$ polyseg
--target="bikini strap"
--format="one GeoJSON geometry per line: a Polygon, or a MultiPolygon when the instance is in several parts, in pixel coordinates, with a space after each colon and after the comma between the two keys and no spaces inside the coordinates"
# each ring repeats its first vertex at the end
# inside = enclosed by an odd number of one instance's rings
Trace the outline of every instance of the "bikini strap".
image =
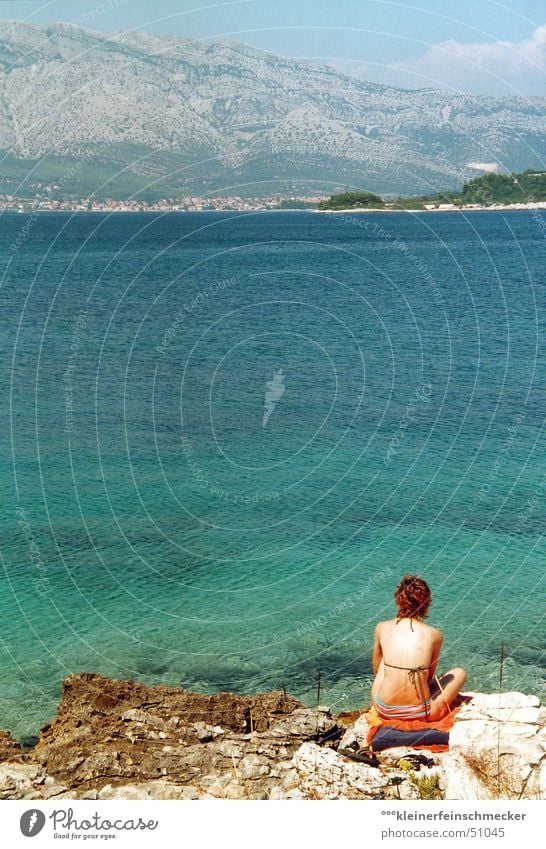
{"type": "Polygon", "coordinates": [[[419,689],[416,682],[416,676],[418,672],[427,671],[430,667],[430,665],[426,666],[420,666],[411,668],[398,666],[397,665],[389,664],[383,661],[385,666],[398,669],[403,670],[408,672],[408,678],[411,684],[413,685],[419,695],[419,689]]]}

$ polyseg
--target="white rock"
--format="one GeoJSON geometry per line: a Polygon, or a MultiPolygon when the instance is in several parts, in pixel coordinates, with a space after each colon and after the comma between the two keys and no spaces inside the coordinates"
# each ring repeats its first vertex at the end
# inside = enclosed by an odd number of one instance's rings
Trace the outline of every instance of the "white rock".
{"type": "Polygon", "coordinates": [[[183,788],[160,779],[137,784],[131,784],[115,787],[106,784],[98,793],[98,799],[122,799],[131,800],[154,799],[178,799],[183,798],[183,788]]]}
{"type": "Polygon", "coordinates": [[[535,724],[538,726],[542,724],[542,714],[540,708],[532,707],[499,708],[492,707],[487,709],[474,707],[470,705],[462,710],[457,716],[458,723],[476,719],[490,719],[502,722],[515,722],[529,724],[535,724]]]}
{"type": "Polygon", "coordinates": [[[63,793],[68,792],[68,788],[64,785],[53,782],[52,784],[44,786],[42,793],[43,798],[46,799],[61,797],[63,793]]]}
{"type": "Polygon", "coordinates": [[[445,797],[449,799],[540,798],[540,783],[546,750],[546,729],[539,724],[543,712],[537,705],[538,699],[514,692],[503,694],[500,698],[502,708],[498,710],[499,694],[478,695],[470,705],[465,705],[456,718],[454,727],[450,733],[450,751],[441,761],[445,797]],[[495,713],[500,719],[491,718],[495,713]]]}
{"type": "Polygon", "coordinates": [[[270,772],[270,768],[263,758],[251,753],[245,756],[237,765],[237,773],[241,779],[252,779],[261,776],[268,775],[270,772]]]}
{"type": "Polygon", "coordinates": [[[168,727],[167,723],[161,718],[138,709],[130,709],[122,714],[121,719],[125,721],[133,721],[140,724],[149,725],[155,728],[163,729],[168,727]]]}
{"type": "Polygon", "coordinates": [[[545,710],[540,705],[538,698],[515,692],[500,694],[474,694],[472,702],[463,705],[456,716],[456,722],[459,723],[475,719],[493,719],[503,722],[517,722],[542,725],[546,722],[545,710]]]}
{"type": "MultiPolygon", "coordinates": [[[[468,705],[482,710],[489,711],[493,709],[504,708],[515,708],[540,707],[540,701],[538,697],[515,691],[510,691],[501,694],[495,693],[490,694],[476,693],[465,693],[465,695],[471,695],[473,698],[472,702],[468,705]]],[[[467,706],[464,705],[459,715],[462,714],[467,706]]]]}
{"type": "Polygon", "coordinates": [[[543,759],[539,772],[538,777],[538,798],[542,799],[546,798],[546,759],[543,759]]]}
{"type": "Polygon", "coordinates": [[[218,752],[229,758],[240,758],[243,753],[241,746],[231,740],[224,740],[219,743],[218,748],[218,752]]]}
{"type": "MultiPolygon", "coordinates": [[[[306,741],[295,753],[293,761],[299,775],[299,787],[306,798],[345,798],[374,797],[381,793],[388,784],[389,777],[382,770],[343,758],[331,749],[326,749],[306,741]]],[[[416,798],[417,794],[409,787],[404,789],[408,798],[416,798]]],[[[407,777],[403,771],[398,772],[408,785],[407,777]]],[[[402,785],[398,785],[399,792],[402,785]]]]}
{"type": "Polygon", "coordinates": [[[487,721],[473,720],[463,724],[456,724],[450,733],[450,751],[462,750],[467,751],[479,749],[487,749],[497,751],[498,747],[514,746],[521,747],[528,741],[538,742],[538,736],[535,727],[517,723],[512,726],[508,723],[504,724],[487,721]]]}
{"type": "Polygon", "coordinates": [[[490,792],[459,753],[450,752],[445,754],[442,760],[442,776],[441,783],[444,789],[444,797],[448,800],[464,800],[468,799],[477,800],[492,799],[490,792]]]}
{"type": "Polygon", "coordinates": [[[32,764],[5,762],[0,764],[0,799],[37,798],[41,797],[41,789],[35,786],[36,780],[40,778],[44,781],[44,773],[43,768],[32,764]]]}
{"type": "Polygon", "coordinates": [[[342,738],[339,745],[340,748],[348,748],[351,744],[355,742],[361,747],[367,746],[367,736],[370,726],[366,715],[362,714],[353,725],[348,728],[342,738]]]}
{"type": "Polygon", "coordinates": [[[202,721],[194,722],[194,726],[197,738],[199,741],[205,743],[213,740],[213,732],[211,727],[202,721]]]}

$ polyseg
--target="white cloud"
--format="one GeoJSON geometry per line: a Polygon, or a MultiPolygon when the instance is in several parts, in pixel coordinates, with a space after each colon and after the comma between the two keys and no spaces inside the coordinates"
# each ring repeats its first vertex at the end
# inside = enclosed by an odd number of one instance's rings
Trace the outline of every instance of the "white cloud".
{"type": "Polygon", "coordinates": [[[453,89],[474,94],[546,96],[546,24],[535,30],[530,38],[518,42],[500,41],[485,43],[464,43],[450,40],[431,46],[419,59],[381,66],[347,60],[335,62],[336,68],[353,76],[384,84],[411,88],[432,87],[453,89]]]}

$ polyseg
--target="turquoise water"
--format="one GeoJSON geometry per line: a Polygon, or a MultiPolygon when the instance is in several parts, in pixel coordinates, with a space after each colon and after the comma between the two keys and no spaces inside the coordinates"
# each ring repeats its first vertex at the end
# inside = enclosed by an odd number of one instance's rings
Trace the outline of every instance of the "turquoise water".
{"type": "Polygon", "coordinates": [[[0,727],[29,736],[54,715],[64,675],[83,669],[210,692],[222,689],[249,692],[281,687],[314,704],[318,671],[322,671],[322,701],[344,710],[368,702],[374,622],[393,615],[392,592],[402,574],[416,571],[429,581],[435,594],[429,620],[445,632],[442,666],[465,665],[471,689],[497,690],[500,643],[505,645],[504,687],[539,693],[542,676],[546,497],[546,456],[544,451],[546,247],[541,213],[356,214],[336,217],[305,213],[3,215],[0,230],[3,419],[0,632],[0,727]]]}

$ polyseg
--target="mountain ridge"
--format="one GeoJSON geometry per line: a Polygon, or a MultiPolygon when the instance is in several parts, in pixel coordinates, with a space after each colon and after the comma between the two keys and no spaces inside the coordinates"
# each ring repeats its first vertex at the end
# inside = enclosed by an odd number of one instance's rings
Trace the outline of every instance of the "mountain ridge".
{"type": "Polygon", "coordinates": [[[33,185],[24,168],[34,168],[34,179],[53,179],[65,194],[95,193],[103,181],[112,196],[157,194],[168,197],[186,191],[217,192],[229,186],[267,184],[282,190],[291,187],[329,190],[335,186],[349,186],[387,193],[419,193],[456,187],[477,172],[468,166],[473,162],[498,162],[502,171],[542,166],[546,153],[546,98],[472,96],[431,89],[406,90],[362,82],[326,66],[279,55],[228,38],[210,42],[138,32],[98,32],[67,22],[43,25],[0,20],[0,163],[0,179],[20,180],[28,189],[33,185]],[[84,163],[76,175],[66,176],[77,161],[84,163]]]}

